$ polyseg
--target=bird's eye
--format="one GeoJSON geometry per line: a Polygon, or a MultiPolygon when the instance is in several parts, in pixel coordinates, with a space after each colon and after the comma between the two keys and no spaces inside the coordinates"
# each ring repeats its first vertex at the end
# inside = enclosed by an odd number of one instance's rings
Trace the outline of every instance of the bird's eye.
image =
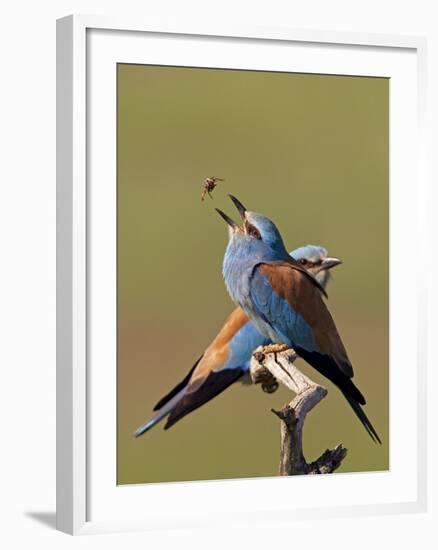
{"type": "Polygon", "coordinates": [[[247,234],[259,240],[261,240],[261,236],[260,233],[257,228],[252,225],[248,224],[246,228],[247,232],[247,234]]]}
{"type": "Polygon", "coordinates": [[[300,264],[304,266],[307,264],[307,260],[303,258],[304,259],[300,259],[300,264]]]}

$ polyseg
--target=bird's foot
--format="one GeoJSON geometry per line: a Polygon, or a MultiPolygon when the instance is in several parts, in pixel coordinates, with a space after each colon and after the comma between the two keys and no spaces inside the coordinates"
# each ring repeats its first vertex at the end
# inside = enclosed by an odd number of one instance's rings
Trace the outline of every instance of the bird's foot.
{"type": "Polygon", "coordinates": [[[256,369],[251,374],[254,383],[260,383],[264,392],[269,393],[275,392],[278,388],[279,384],[275,376],[271,372],[271,371],[262,364],[267,354],[274,354],[274,359],[277,363],[277,354],[290,349],[286,344],[270,344],[270,345],[264,346],[255,351],[253,355],[258,364],[256,369]]]}
{"type": "Polygon", "coordinates": [[[278,389],[279,385],[278,381],[266,367],[261,366],[258,370],[256,379],[254,382],[257,384],[261,384],[262,390],[267,393],[274,393],[278,389]]]}
{"type": "Polygon", "coordinates": [[[261,353],[265,354],[264,355],[272,353],[276,354],[285,351],[289,349],[289,346],[285,344],[271,344],[265,346],[261,349],[261,353]]]}
{"type": "Polygon", "coordinates": [[[270,394],[275,392],[279,388],[279,384],[276,378],[272,376],[272,378],[269,382],[261,384],[262,390],[266,393],[270,394]]]}
{"type": "Polygon", "coordinates": [[[265,356],[268,354],[273,354],[274,356],[274,361],[281,367],[282,365],[278,362],[277,358],[277,354],[285,351],[291,348],[288,345],[284,344],[280,344],[276,343],[278,344],[272,344],[264,346],[261,350],[260,355],[261,353],[260,358],[265,356]]]}

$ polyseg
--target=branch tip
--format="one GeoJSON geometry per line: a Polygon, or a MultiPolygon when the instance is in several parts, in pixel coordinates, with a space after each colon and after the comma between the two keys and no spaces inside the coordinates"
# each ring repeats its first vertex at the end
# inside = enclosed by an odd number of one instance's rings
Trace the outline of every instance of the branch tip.
{"type": "Polygon", "coordinates": [[[327,394],[326,388],[315,383],[302,373],[294,364],[293,350],[289,349],[282,351],[274,351],[266,353],[257,350],[253,355],[253,371],[260,370],[260,365],[272,374],[275,380],[281,382],[297,396],[280,410],[270,409],[280,419],[281,425],[280,475],[286,476],[294,475],[331,473],[338,469],[347,454],[347,449],[340,444],[333,449],[327,449],[315,462],[307,463],[303,454],[303,433],[304,423],[307,415],[327,394]]]}

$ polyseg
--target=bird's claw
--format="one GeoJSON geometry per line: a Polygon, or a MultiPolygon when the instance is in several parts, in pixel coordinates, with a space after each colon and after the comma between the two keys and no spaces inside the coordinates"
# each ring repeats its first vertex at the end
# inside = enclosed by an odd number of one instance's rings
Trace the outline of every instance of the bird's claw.
{"type": "Polygon", "coordinates": [[[265,346],[261,349],[261,353],[265,354],[264,355],[272,353],[276,354],[287,350],[290,349],[288,345],[284,344],[270,344],[265,346]]]}
{"type": "Polygon", "coordinates": [[[266,393],[270,394],[276,392],[279,386],[279,385],[278,381],[273,376],[271,382],[261,383],[262,390],[266,393]]]}
{"type": "Polygon", "coordinates": [[[278,389],[279,385],[278,381],[266,367],[262,367],[258,370],[256,382],[254,383],[261,384],[262,390],[266,393],[273,393],[278,389]]]}

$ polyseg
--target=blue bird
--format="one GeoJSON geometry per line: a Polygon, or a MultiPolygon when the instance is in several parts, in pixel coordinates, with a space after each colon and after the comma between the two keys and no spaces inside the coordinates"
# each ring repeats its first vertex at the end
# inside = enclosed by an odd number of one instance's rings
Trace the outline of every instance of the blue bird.
{"type": "MultiPolygon", "coordinates": [[[[250,382],[249,370],[250,360],[255,349],[260,346],[270,344],[270,340],[260,334],[250,322],[241,308],[236,308],[228,318],[217,335],[183,380],[170,392],[158,402],[154,409],[156,413],[133,434],[138,437],[153,427],[165,417],[169,416],[165,429],[169,428],[173,424],[217,395],[239,379],[245,382],[250,382]]],[[[342,262],[337,258],[329,257],[326,249],[320,246],[308,245],[294,250],[291,254],[299,263],[313,274],[322,286],[326,286],[330,277],[329,270],[342,262]]]]}
{"type": "Polygon", "coordinates": [[[229,230],[229,240],[223,261],[223,275],[228,292],[235,303],[242,308],[254,326],[267,340],[292,347],[300,356],[339,388],[373,440],[382,442],[362,408],[367,401],[352,381],[353,369],[350,361],[333,319],[323,299],[324,289],[312,275],[287,253],[280,232],[272,221],[263,215],[249,211],[233,196],[229,195],[240,213],[243,223],[241,227],[221,211],[217,210],[227,223],[229,230]]]}

